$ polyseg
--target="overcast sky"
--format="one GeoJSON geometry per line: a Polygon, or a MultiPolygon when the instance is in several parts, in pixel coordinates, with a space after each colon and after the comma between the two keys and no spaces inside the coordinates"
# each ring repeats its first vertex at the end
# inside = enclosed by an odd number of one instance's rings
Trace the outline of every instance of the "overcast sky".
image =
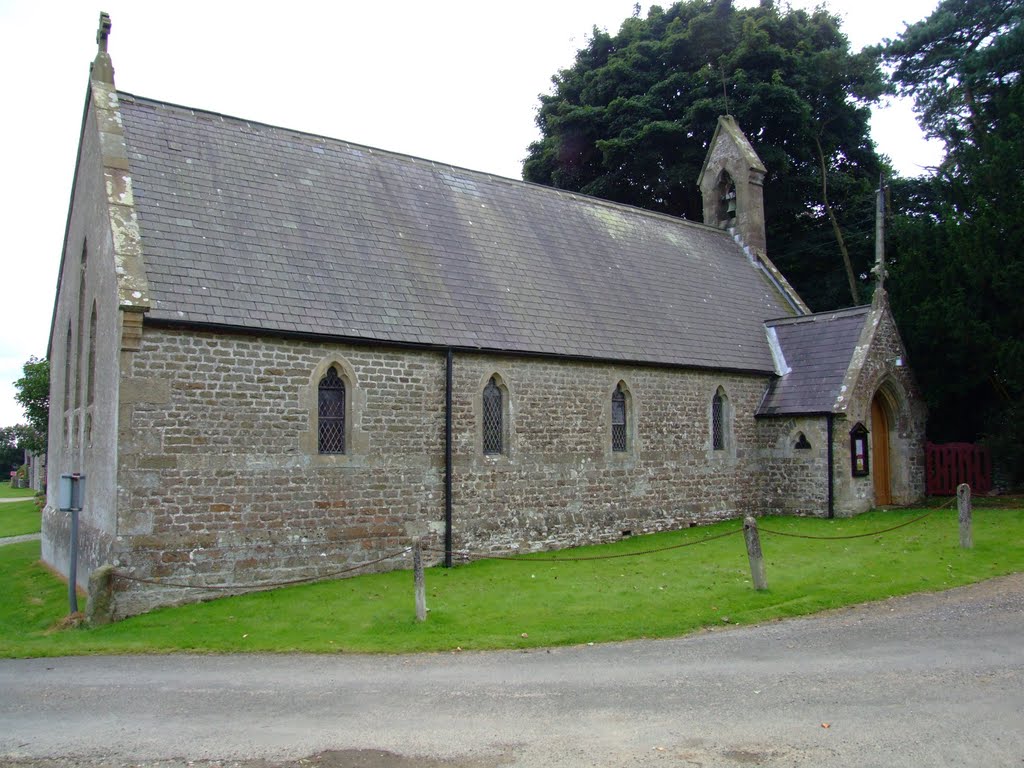
{"type": "MultiPolygon", "coordinates": [[[[3,296],[0,305],[0,427],[24,421],[12,385],[29,355],[46,356],[55,289],[90,62],[96,52],[95,33],[100,9],[112,15],[110,49],[118,89],[143,96],[355,142],[518,179],[527,145],[538,137],[534,121],[538,94],[549,91],[551,75],[569,65],[595,25],[613,32],[632,13],[634,0],[518,0],[509,4],[459,0],[309,1],[113,0],[0,0],[0,35],[6,86],[0,141],[3,168],[2,199],[3,296]]],[[[840,14],[854,50],[892,36],[933,11],[937,0],[828,0],[825,4],[840,14]]],[[[903,175],[915,175],[940,160],[939,149],[925,144],[906,104],[879,111],[873,122],[873,137],[903,175]]],[[[815,0],[792,0],[793,7],[814,7],[815,0]]],[[[756,0],[737,0],[737,5],[752,5],[756,0]]]]}

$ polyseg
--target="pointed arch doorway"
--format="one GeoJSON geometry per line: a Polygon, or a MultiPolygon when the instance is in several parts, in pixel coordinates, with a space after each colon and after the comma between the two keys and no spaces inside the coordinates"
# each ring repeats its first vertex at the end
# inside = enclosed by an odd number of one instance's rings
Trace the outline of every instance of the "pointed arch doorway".
{"type": "Polygon", "coordinates": [[[889,422],[888,410],[880,392],[876,393],[871,403],[871,429],[872,473],[876,506],[884,506],[893,504],[890,467],[889,422]]]}

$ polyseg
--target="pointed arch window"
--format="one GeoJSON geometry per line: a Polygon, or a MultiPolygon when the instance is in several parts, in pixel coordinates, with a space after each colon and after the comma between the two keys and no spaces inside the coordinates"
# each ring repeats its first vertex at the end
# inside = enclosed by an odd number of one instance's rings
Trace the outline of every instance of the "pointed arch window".
{"type": "Polygon", "coordinates": [[[86,400],[87,406],[93,405],[95,394],[96,350],[96,343],[97,305],[94,300],[92,307],[89,326],[88,366],[87,385],[87,395],[86,400]]]}
{"type": "Polygon", "coordinates": [[[64,444],[70,450],[72,446],[73,437],[72,426],[72,404],[71,400],[72,384],[72,352],[73,348],[72,333],[72,325],[69,320],[67,327],[65,350],[63,400],[64,416],[63,420],[64,432],[64,444]]]}
{"type": "Polygon", "coordinates": [[[340,378],[336,366],[331,366],[319,383],[318,390],[318,453],[323,454],[345,454],[346,389],[344,381],[340,378]]]}
{"type": "Polygon", "coordinates": [[[499,455],[503,453],[504,413],[503,392],[493,375],[484,387],[482,395],[483,427],[483,451],[485,455],[499,455]]]}
{"type": "Polygon", "coordinates": [[[712,398],[711,416],[712,450],[717,451],[725,451],[727,443],[728,413],[728,401],[721,387],[712,398]]]}
{"type": "Polygon", "coordinates": [[[718,193],[719,197],[718,206],[719,220],[720,226],[729,227],[734,224],[737,214],[737,195],[735,183],[727,171],[723,170],[718,186],[718,193]]]}
{"type": "Polygon", "coordinates": [[[611,402],[612,414],[612,451],[617,452],[627,452],[627,408],[626,397],[621,381],[612,394],[611,402]]]}
{"type": "Polygon", "coordinates": [[[72,330],[72,325],[69,320],[67,327],[65,350],[64,383],[64,407],[65,411],[70,411],[72,406],[71,400],[72,384],[72,355],[73,351],[72,330]]]}
{"type": "Polygon", "coordinates": [[[75,350],[75,365],[78,370],[78,374],[74,392],[74,406],[76,410],[81,407],[83,392],[82,384],[86,377],[86,372],[82,367],[85,363],[84,335],[86,320],[86,280],[88,256],[87,245],[83,245],[80,267],[78,299],[78,313],[77,342],[75,350]]]}

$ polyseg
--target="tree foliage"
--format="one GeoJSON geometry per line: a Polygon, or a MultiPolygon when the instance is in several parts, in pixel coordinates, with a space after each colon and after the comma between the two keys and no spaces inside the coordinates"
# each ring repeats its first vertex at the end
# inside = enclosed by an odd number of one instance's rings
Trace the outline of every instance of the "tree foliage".
{"type": "Polygon", "coordinates": [[[983,435],[997,450],[997,457],[1010,477],[1024,478],[1024,437],[1020,426],[1024,413],[1024,232],[1024,183],[1019,171],[1024,164],[1024,88],[1021,77],[1024,60],[1023,4],[1018,0],[943,0],[931,16],[907,28],[898,40],[887,42],[882,54],[892,67],[896,89],[913,97],[924,129],[946,143],[946,158],[935,177],[900,183],[894,196],[899,212],[893,223],[892,254],[894,259],[891,300],[930,407],[930,436],[937,440],[974,440],[983,435]]]}
{"type": "Polygon", "coordinates": [[[49,400],[49,361],[32,356],[23,366],[23,376],[14,382],[16,391],[15,398],[23,408],[28,422],[26,433],[23,437],[22,447],[37,452],[45,452],[48,430],[49,400]]]}
{"type": "Polygon", "coordinates": [[[10,471],[21,465],[23,456],[23,448],[22,443],[24,426],[19,426],[4,427],[0,428],[0,480],[5,479],[10,471]]]}
{"type": "Polygon", "coordinates": [[[685,0],[666,9],[652,6],[646,18],[627,18],[615,35],[595,29],[587,46],[578,52],[574,65],[553,77],[553,93],[542,96],[537,121],[543,138],[530,146],[523,178],[700,221],[703,209],[696,183],[719,114],[732,113],[754,144],[769,171],[765,203],[769,252],[812,307],[822,309],[851,304],[850,290],[822,195],[822,165],[826,169],[829,197],[834,214],[845,231],[855,274],[867,273],[872,257],[873,190],[881,165],[869,135],[869,103],[879,96],[884,84],[874,56],[852,53],[836,17],[825,11],[782,10],[769,0],[752,9],[736,9],[730,0],[685,0]]]}
{"type": "Polygon", "coordinates": [[[1008,115],[1019,114],[1022,67],[1024,63],[1024,29],[1021,25],[1022,7],[1020,0],[944,0],[928,18],[908,27],[898,39],[885,41],[884,57],[893,67],[892,79],[897,91],[914,99],[922,126],[928,134],[943,141],[947,151],[947,170],[954,170],[965,161],[963,172],[970,173],[974,170],[969,150],[984,150],[990,141],[1006,134],[1008,115]]]}

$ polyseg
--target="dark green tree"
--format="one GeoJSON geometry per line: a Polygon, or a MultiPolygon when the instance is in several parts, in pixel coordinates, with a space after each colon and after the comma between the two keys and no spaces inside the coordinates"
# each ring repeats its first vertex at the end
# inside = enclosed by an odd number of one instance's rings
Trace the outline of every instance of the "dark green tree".
{"type": "Polygon", "coordinates": [[[766,197],[768,252],[814,309],[825,309],[855,302],[831,218],[843,231],[857,288],[863,289],[873,253],[873,192],[881,166],[869,134],[869,104],[880,95],[884,84],[874,56],[852,53],[836,17],[825,11],[784,10],[770,0],[750,9],[736,9],[730,0],[685,0],[665,9],[652,6],[646,18],[628,18],[614,35],[595,29],[588,45],[578,52],[574,65],[553,77],[553,93],[541,96],[537,120],[543,138],[531,146],[523,168],[526,179],[697,220],[703,216],[697,180],[719,114],[733,113],[769,169],[766,197]]]}
{"type": "Polygon", "coordinates": [[[986,439],[995,449],[997,461],[1010,479],[1024,479],[1024,301],[1024,186],[1019,169],[1024,165],[1024,29],[1022,0],[944,0],[930,17],[908,27],[900,38],[885,44],[882,54],[892,67],[895,89],[914,98],[923,128],[946,144],[946,157],[934,178],[905,182],[894,190],[895,217],[892,229],[892,303],[930,407],[930,437],[940,441],[986,439]]]}
{"type": "Polygon", "coordinates": [[[26,432],[23,438],[22,447],[40,453],[45,452],[48,432],[49,398],[49,361],[32,356],[23,366],[23,376],[14,382],[16,391],[15,398],[23,408],[28,422],[26,432]]]}
{"type": "Polygon", "coordinates": [[[1020,127],[1013,125],[1012,116],[1020,117],[1021,72],[1024,67],[1024,28],[1021,24],[1024,6],[1020,0],[944,0],[928,18],[908,27],[897,40],[887,40],[883,48],[884,58],[893,68],[892,79],[897,91],[914,99],[921,125],[929,135],[942,140],[947,148],[946,171],[954,175],[976,173],[979,157],[974,153],[994,150],[990,143],[1011,137],[1020,127]]]}

